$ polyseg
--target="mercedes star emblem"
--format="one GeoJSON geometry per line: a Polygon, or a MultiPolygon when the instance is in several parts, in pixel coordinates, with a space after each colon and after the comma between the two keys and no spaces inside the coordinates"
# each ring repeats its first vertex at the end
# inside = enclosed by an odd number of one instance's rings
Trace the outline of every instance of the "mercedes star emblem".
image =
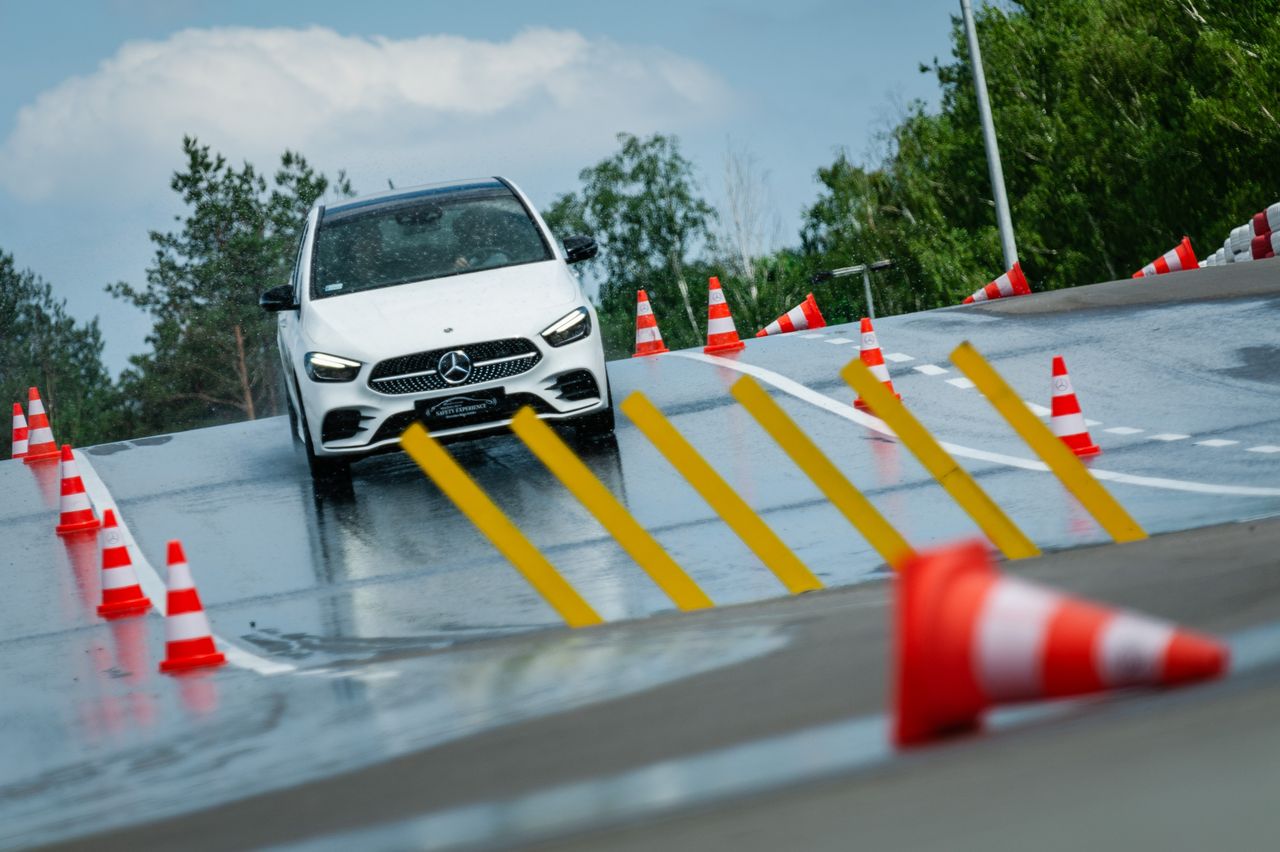
{"type": "Polygon", "coordinates": [[[472,372],[472,363],[470,358],[463,350],[456,350],[445,353],[438,361],[437,370],[446,383],[452,385],[457,385],[467,381],[470,377],[472,372]]]}

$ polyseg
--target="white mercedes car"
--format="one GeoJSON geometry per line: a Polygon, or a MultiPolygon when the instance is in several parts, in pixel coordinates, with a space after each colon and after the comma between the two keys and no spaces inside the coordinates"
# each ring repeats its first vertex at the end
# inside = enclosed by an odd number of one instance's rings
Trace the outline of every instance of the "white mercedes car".
{"type": "Polygon", "coordinates": [[[614,418],[596,313],[569,265],[594,257],[598,247],[591,237],[570,237],[560,246],[521,190],[502,178],[484,178],[391,191],[312,209],[306,222],[290,282],[263,293],[260,306],[278,315],[278,345],[286,380],[291,429],[306,451],[314,475],[339,472],[354,458],[395,447],[404,428],[418,420],[438,437],[487,432],[504,426],[526,404],[546,420],[566,420],[584,434],[612,433],[614,418]]]}

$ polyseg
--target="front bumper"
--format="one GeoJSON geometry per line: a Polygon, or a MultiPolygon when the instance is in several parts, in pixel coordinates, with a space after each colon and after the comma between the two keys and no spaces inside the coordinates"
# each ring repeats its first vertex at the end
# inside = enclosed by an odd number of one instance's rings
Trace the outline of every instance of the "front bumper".
{"type": "Polygon", "coordinates": [[[556,349],[538,344],[542,357],[533,368],[517,376],[420,393],[386,394],[371,388],[369,381],[374,364],[366,364],[354,381],[342,383],[313,382],[303,371],[298,374],[299,389],[317,456],[359,456],[395,448],[404,429],[419,419],[419,402],[432,403],[470,394],[485,396],[485,392],[501,388],[506,396],[496,409],[457,419],[455,427],[438,422],[430,428],[432,436],[441,438],[488,432],[508,425],[516,412],[528,404],[542,419],[563,420],[602,411],[610,405],[603,351],[597,335],[556,349]],[[588,375],[595,387],[594,396],[581,396],[589,388],[588,375]],[[345,437],[334,436],[333,424],[345,427],[336,431],[345,437]],[[345,436],[355,425],[356,433],[345,436]]]}

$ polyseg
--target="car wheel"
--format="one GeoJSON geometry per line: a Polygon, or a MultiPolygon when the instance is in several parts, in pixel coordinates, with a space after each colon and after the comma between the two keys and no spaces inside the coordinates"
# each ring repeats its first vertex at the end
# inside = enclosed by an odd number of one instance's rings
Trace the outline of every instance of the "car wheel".
{"type": "Polygon", "coordinates": [[[286,407],[291,440],[295,444],[301,443],[299,436],[299,420],[292,399],[286,389],[286,407]]]}
{"type": "Polygon", "coordinates": [[[572,423],[575,433],[581,438],[596,438],[611,435],[615,430],[615,414],[612,402],[611,387],[606,383],[606,397],[608,405],[605,409],[575,419],[572,423]]]}

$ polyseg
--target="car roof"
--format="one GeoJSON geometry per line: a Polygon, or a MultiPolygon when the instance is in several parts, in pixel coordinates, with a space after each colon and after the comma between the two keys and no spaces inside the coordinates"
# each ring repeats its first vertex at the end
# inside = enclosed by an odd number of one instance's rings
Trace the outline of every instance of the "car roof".
{"type": "Polygon", "coordinates": [[[435,195],[442,195],[466,192],[500,190],[513,191],[512,187],[501,177],[481,177],[426,184],[410,187],[391,189],[350,199],[345,199],[324,205],[326,218],[331,214],[353,212],[358,209],[374,206],[393,205],[435,195]]]}

